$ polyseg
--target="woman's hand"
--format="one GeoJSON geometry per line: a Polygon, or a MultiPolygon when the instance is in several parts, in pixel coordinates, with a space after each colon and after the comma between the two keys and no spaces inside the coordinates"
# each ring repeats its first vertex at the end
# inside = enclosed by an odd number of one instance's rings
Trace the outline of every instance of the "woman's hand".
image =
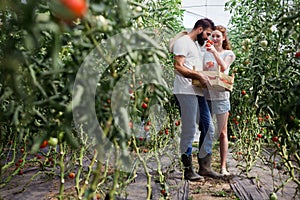
{"type": "Polygon", "coordinates": [[[212,45],[208,46],[210,47],[206,46],[206,50],[209,52],[214,54],[218,52],[217,51],[214,46],[215,45],[212,45]]]}

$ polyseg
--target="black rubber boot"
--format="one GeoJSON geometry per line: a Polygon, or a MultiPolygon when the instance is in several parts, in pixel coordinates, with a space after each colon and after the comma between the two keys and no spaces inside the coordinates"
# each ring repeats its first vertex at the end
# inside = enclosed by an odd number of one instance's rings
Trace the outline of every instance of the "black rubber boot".
{"type": "Polygon", "coordinates": [[[184,177],[186,180],[195,181],[204,180],[204,178],[198,174],[194,172],[192,164],[192,156],[189,156],[185,154],[182,154],[181,158],[184,168],[184,177]]]}
{"type": "Polygon", "coordinates": [[[213,178],[219,178],[223,176],[219,173],[214,171],[211,167],[211,160],[212,158],[210,154],[208,154],[203,158],[199,158],[199,154],[198,157],[199,169],[198,174],[202,176],[205,176],[213,178]]]}

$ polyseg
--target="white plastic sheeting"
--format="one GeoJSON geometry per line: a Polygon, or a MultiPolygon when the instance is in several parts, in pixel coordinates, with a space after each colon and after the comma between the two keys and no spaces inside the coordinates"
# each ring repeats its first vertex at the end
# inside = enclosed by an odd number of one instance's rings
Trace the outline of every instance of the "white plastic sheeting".
{"type": "Polygon", "coordinates": [[[229,0],[182,0],[182,8],[185,10],[183,22],[184,26],[188,29],[193,27],[195,23],[198,19],[206,17],[212,19],[215,23],[215,25],[222,25],[226,27],[228,26],[230,18],[230,13],[227,11],[225,11],[225,3],[229,0]]]}

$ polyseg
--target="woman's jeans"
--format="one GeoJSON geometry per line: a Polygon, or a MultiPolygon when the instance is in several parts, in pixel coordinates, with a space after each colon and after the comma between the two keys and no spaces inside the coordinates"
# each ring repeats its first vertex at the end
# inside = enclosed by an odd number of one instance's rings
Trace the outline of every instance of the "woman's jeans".
{"type": "Polygon", "coordinates": [[[208,154],[212,154],[212,146],[214,135],[214,127],[208,105],[205,99],[205,97],[201,96],[192,95],[184,94],[175,94],[175,99],[180,111],[181,118],[181,122],[182,126],[181,126],[180,149],[182,154],[191,155],[192,151],[192,145],[196,131],[197,123],[201,132],[199,140],[199,158],[203,158],[208,154]]]}

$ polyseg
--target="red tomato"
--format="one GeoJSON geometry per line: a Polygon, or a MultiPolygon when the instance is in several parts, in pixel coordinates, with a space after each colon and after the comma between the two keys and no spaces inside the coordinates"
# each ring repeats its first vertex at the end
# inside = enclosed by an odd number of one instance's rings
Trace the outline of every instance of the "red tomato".
{"type": "Polygon", "coordinates": [[[41,143],[40,148],[44,148],[48,145],[48,141],[46,140],[45,140],[41,143]]]}
{"type": "Polygon", "coordinates": [[[210,43],[206,43],[206,47],[211,47],[211,44],[210,43]]]}
{"type": "Polygon", "coordinates": [[[69,178],[74,179],[75,177],[75,173],[74,172],[70,172],[69,174],[69,178]]]}
{"type": "Polygon", "coordinates": [[[231,139],[235,140],[237,138],[234,134],[233,136],[232,134],[231,139]]]}
{"type": "Polygon", "coordinates": [[[175,125],[178,126],[180,125],[180,121],[179,120],[175,122],[175,125]]]}
{"type": "Polygon", "coordinates": [[[295,53],[295,57],[298,58],[300,58],[300,51],[299,51],[295,53]]]}
{"type": "Polygon", "coordinates": [[[241,93],[242,95],[246,95],[246,91],[244,90],[242,90],[241,93]]]}
{"type": "Polygon", "coordinates": [[[144,126],[144,129],[147,133],[150,129],[150,126],[149,125],[145,125],[147,126],[144,126]]]}
{"type": "Polygon", "coordinates": [[[208,68],[209,67],[213,67],[214,66],[214,62],[210,61],[208,62],[207,63],[208,68]]]}
{"type": "Polygon", "coordinates": [[[273,137],[272,138],[273,143],[274,142],[278,142],[278,138],[279,137],[275,136],[273,137]]]}
{"type": "Polygon", "coordinates": [[[161,194],[165,196],[166,195],[166,191],[167,190],[163,189],[161,190],[161,194]]]}
{"type": "Polygon", "coordinates": [[[263,135],[259,133],[258,135],[257,133],[257,136],[258,138],[262,138],[263,135]]]}
{"type": "Polygon", "coordinates": [[[165,134],[168,135],[169,133],[168,129],[165,129],[165,134]]]}
{"type": "Polygon", "coordinates": [[[142,103],[142,108],[146,109],[148,106],[146,103],[142,103]]]}
{"type": "Polygon", "coordinates": [[[143,149],[143,152],[146,153],[148,152],[148,149],[143,149]]]}
{"type": "Polygon", "coordinates": [[[74,13],[76,17],[84,17],[82,16],[86,13],[87,9],[86,1],[84,0],[60,0],[62,4],[64,4],[68,9],[74,13]]]}
{"type": "Polygon", "coordinates": [[[87,5],[85,0],[51,0],[51,2],[50,7],[54,15],[59,18],[66,21],[71,21],[77,18],[82,18],[85,14],[87,11],[87,5]]]}
{"type": "Polygon", "coordinates": [[[211,40],[207,40],[207,44],[208,43],[212,45],[215,43],[211,40]]]}

